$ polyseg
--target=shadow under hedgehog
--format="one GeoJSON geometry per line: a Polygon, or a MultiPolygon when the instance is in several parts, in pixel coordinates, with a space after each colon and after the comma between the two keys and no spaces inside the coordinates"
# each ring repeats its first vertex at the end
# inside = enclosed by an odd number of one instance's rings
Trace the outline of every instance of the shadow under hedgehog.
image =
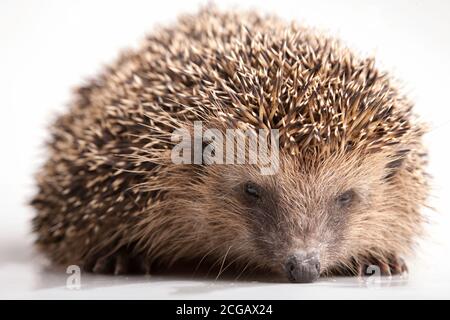
{"type": "Polygon", "coordinates": [[[48,149],[49,157],[37,175],[38,192],[31,203],[37,211],[33,224],[37,245],[55,264],[76,264],[96,273],[150,272],[155,265],[166,268],[179,261],[188,260],[215,266],[234,266],[237,270],[287,276],[291,282],[312,282],[321,275],[364,274],[366,265],[379,265],[383,274],[398,274],[407,270],[402,258],[413,251],[415,240],[421,235],[425,219],[420,211],[427,197],[426,155],[421,140],[426,128],[414,115],[411,102],[401,93],[388,75],[377,70],[372,59],[360,59],[336,40],[311,29],[255,13],[230,11],[222,12],[215,8],[204,8],[194,15],[183,15],[173,26],[161,28],[147,37],[139,49],[123,53],[117,61],[77,91],[68,111],[53,124],[48,149]],[[223,131],[228,128],[277,129],[279,133],[279,169],[273,175],[262,175],[258,164],[174,164],[171,160],[171,133],[180,128],[191,128],[194,120],[223,131]]]}

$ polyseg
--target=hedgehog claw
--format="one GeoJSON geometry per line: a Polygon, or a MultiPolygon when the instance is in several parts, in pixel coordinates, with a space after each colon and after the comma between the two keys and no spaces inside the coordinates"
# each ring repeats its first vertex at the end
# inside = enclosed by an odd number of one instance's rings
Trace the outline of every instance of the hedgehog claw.
{"type": "Polygon", "coordinates": [[[93,260],[85,266],[85,270],[91,272],[98,274],[107,274],[122,275],[131,273],[144,274],[150,274],[150,264],[148,260],[140,256],[131,256],[125,251],[120,250],[114,254],[107,255],[93,260]]]}
{"type": "Polygon", "coordinates": [[[115,263],[114,274],[117,275],[122,275],[128,273],[129,261],[127,254],[119,253],[115,258],[115,263]]]}
{"type": "Polygon", "coordinates": [[[402,258],[398,257],[395,257],[390,263],[391,268],[393,276],[394,275],[406,273],[409,271],[405,262],[402,258]]]}
{"type": "Polygon", "coordinates": [[[380,267],[380,274],[383,276],[401,275],[402,274],[408,272],[408,269],[405,262],[402,258],[396,256],[392,258],[387,262],[381,261],[375,261],[372,263],[364,263],[359,265],[358,270],[358,276],[365,276],[370,275],[369,268],[374,265],[380,267]]]}
{"type": "Polygon", "coordinates": [[[391,276],[392,275],[390,265],[384,262],[379,262],[379,264],[381,275],[387,276],[391,276]]]}
{"type": "Polygon", "coordinates": [[[139,259],[137,263],[137,268],[139,271],[139,272],[147,275],[150,274],[151,270],[150,264],[148,260],[144,259],[139,259]]]}
{"type": "Polygon", "coordinates": [[[109,268],[110,270],[111,260],[108,258],[110,257],[102,257],[98,259],[97,259],[93,268],[92,267],[92,272],[95,273],[108,273],[109,268]]]}

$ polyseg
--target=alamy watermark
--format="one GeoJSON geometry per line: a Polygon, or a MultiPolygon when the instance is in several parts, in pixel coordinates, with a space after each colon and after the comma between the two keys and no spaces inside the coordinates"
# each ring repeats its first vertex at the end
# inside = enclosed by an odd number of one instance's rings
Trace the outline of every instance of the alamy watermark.
{"type": "Polygon", "coordinates": [[[66,280],[66,288],[72,290],[79,290],[81,287],[81,268],[77,265],[71,265],[67,267],[66,272],[69,275],[66,280]]]}
{"type": "Polygon", "coordinates": [[[221,130],[214,128],[203,130],[203,126],[201,121],[195,121],[193,128],[193,138],[190,130],[181,128],[174,131],[171,137],[171,141],[177,143],[173,148],[171,154],[171,159],[174,164],[202,164],[206,165],[219,164],[247,164],[259,166],[261,175],[273,175],[279,170],[279,133],[278,129],[248,129],[244,130],[240,129],[226,129],[224,134],[221,130]]]}

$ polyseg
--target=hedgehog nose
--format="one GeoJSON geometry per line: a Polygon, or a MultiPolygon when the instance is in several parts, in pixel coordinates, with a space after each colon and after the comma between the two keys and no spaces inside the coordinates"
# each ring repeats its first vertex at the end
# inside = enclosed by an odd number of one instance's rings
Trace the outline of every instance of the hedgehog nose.
{"type": "Polygon", "coordinates": [[[285,268],[287,273],[288,278],[291,282],[302,283],[308,283],[317,280],[320,274],[320,264],[318,256],[316,253],[298,252],[294,254],[289,256],[285,264],[285,268]]]}

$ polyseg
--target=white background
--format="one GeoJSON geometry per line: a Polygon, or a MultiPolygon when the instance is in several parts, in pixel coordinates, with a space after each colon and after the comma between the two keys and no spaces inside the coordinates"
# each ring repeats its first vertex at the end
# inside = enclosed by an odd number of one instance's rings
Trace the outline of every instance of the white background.
{"type": "MultiPolygon", "coordinates": [[[[33,174],[44,159],[43,143],[46,137],[46,127],[70,100],[70,90],[116,57],[120,48],[135,46],[154,25],[171,23],[181,12],[195,12],[204,1],[74,1],[35,1],[1,0],[0,5],[0,215],[0,298],[233,298],[403,298],[450,298],[450,221],[447,210],[449,206],[449,160],[448,141],[450,125],[450,1],[299,1],[247,1],[237,7],[254,8],[321,28],[340,37],[352,48],[365,55],[376,55],[380,68],[389,70],[404,83],[405,89],[416,103],[416,110],[432,127],[426,138],[430,153],[430,173],[435,176],[430,204],[435,207],[436,212],[424,211],[431,219],[428,238],[424,240],[415,257],[409,259],[410,274],[408,279],[383,279],[380,284],[354,279],[324,279],[312,285],[274,284],[259,282],[238,282],[198,280],[157,277],[117,278],[82,275],[82,289],[77,291],[65,289],[66,275],[49,270],[32,250],[29,221],[33,214],[26,204],[33,193],[33,174]]],[[[216,1],[222,8],[237,6],[231,1],[216,1]]]]}

